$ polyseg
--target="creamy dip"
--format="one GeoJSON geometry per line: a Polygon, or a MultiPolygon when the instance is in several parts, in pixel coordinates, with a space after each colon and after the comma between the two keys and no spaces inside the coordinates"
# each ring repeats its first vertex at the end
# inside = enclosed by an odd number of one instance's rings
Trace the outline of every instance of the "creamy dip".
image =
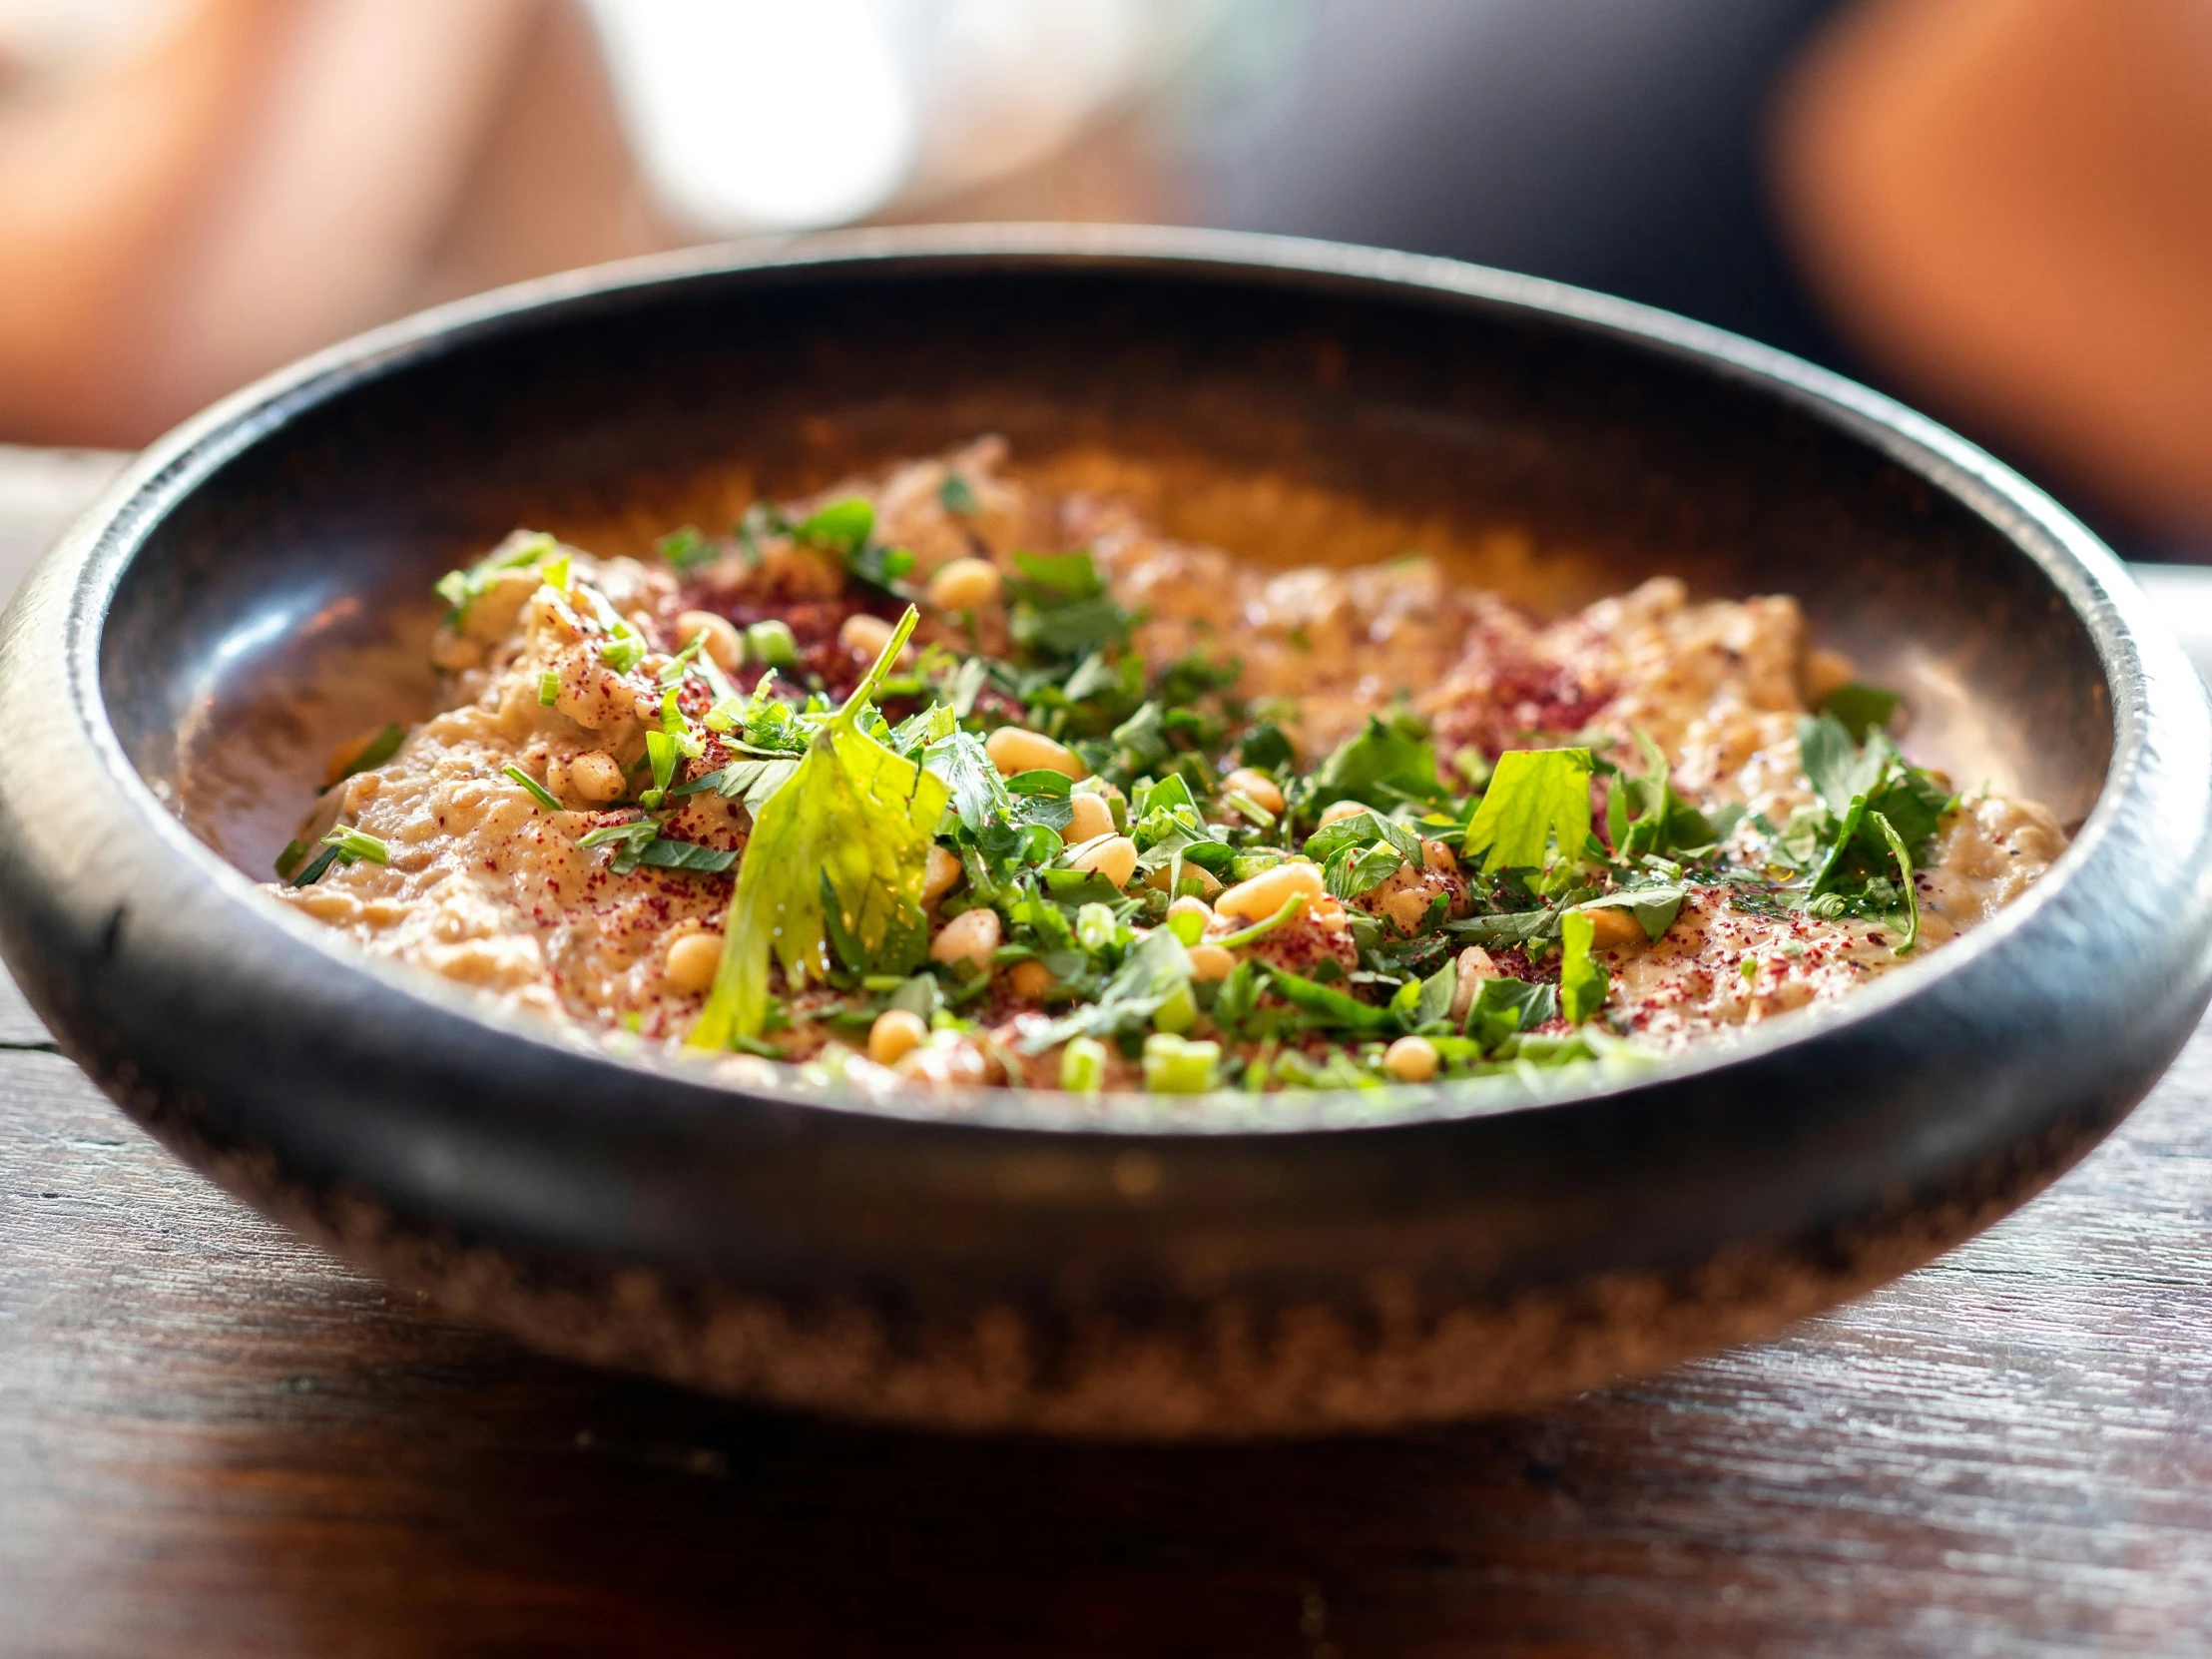
{"type": "Polygon", "coordinates": [[[2044,808],[1984,793],[1962,800],[1891,745],[1894,703],[1809,639],[1789,596],[1694,601],[1669,577],[1549,621],[1415,557],[1353,569],[1271,569],[1163,535],[1124,497],[1026,485],[993,438],[781,506],[759,506],[727,537],[678,531],[653,561],[601,557],[523,532],[440,586],[450,610],[430,648],[446,689],[442,713],[347,746],[270,891],[374,953],[427,968],[510,1006],[587,1029],[782,1058],[868,1085],[1006,1083],[1086,1089],[1361,1088],[1672,1049],[1840,995],[1988,917],[2046,870],[2067,837],[2044,808]]]}

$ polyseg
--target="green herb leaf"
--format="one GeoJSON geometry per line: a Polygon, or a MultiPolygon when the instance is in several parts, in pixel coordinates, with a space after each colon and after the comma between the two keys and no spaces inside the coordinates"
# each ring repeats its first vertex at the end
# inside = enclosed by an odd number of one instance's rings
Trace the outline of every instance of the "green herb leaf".
{"type": "Polygon", "coordinates": [[[1444,800],[1445,793],[1436,772],[1434,752],[1423,725],[1402,710],[1387,718],[1372,715],[1363,731],[1334,751],[1314,774],[1305,799],[1315,809],[1348,799],[1386,809],[1396,799],[1409,798],[1424,802],[1444,800]]]}
{"type": "Polygon", "coordinates": [[[653,839],[640,851],[638,861],[646,865],[702,873],[718,873],[730,868],[740,855],[737,851],[712,848],[702,844],[664,836],[653,839]]]}
{"type": "Polygon", "coordinates": [[[715,547],[695,525],[686,525],[661,538],[656,545],[660,556],[681,575],[712,561],[718,556],[715,547]]]}
{"type": "Polygon", "coordinates": [[[547,812],[558,813],[564,811],[560,803],[543,785],[513,764],[502,766],[502,773],[525,790],[537,804],[547,812]]]}
{"type": "Polygon", "coordinates": [[[1304,843],[1303,851],[1317,862],[1325,862],[1342,850],[1381,842],[1392,848],[1401,860],[1418,865],[1424,857],[1420,837],[1409,828],[1373,810],[1369,809],[1339,819],[1315,831],[1304,843]]]}
{"type": "Polygon", "coordinates": [[[1687,895],[1688,887],[1678,884],[1623,888],[1583,902],[1577,908],[1584,911],[1602,908],[1626,908],[1633,914],[1649,940],[1657,940],[1672,926],[1687,895]]]}
{"type": "Polygon", "coordinates": [[[1564,857],[1579,857],[1590,830],[1591,753],[1584,747],[1535,751],[1511,751],[1502,755],[1462,841],[1466,856],[1482,856],[1484,872],[1543,866],[1548,846],[1555,843],[1564,857]]]}
{"type": "Polygon", "coordinates": [[[1272,772],[1289,767],[1295,763],[1295,754],[1288,740],[1276,725],[1267,721],[1259,721],[1247,729],[1240,743],[1239,762],[1246,767],[1272,772]]]}
{"type": "Polygon", "coordinates": [[[712,790],[726,799],[739,800],[753,814],[788,780],[800,763],[794,759],[757,758],[737,762],[689,783],[675,787],[668,792],[672,799],[712,790]]]}
{"type": "Polygon", "coordinates": [[[1609,989],[1609,978],[1603,966],[1593,957],[1594,923],[1587,914],[1571,910],[1562,915],[1560,931],[1562,944],[1560,999],[1562,1013],[1570,1024],[1581,1024],[1603,1008],[1609,989]]]}
{"type": "Polygon", "coordinates": [[[1558,994],[1552,985],[1505,977],[1483,979],[1471,1000],[1463,1032],[1486,1050],[1493,1050],[1507,1037],[1540,1026],[1558,1016],[1558,994]]]}
{"type": "Polygon", "coordinates": [[[1870,734],[1885,727],[1903,700],[1901,694],[1881,687],[1855,682],[1840,688],[1824,699],[1820,706],[1820,712],[1840,722],[1855,743],[1864,743],[1870,734]]]}
{"type": "Polygon", "coordinates": [[[1912,951],[1917,945],[1921,928],[1921,916],[1913,863],[1903,837],[1884,814],[1870,810],[1868,816],[1884,835],[1900,869],[1900,885],[1907,905],[1908,923],[1905,939],[1896,947],[1896,954],[1903,955],[1912,951]]]}
{"type": "Polygon", "coordinates": [[[904,971],[920,959],[927,935],[921,900],[927,853],[951,794],[943,780],[877,742],[863,727],[860,718],[912,632],[919,614],[910,606],[877,660],[844,704],[817,733],[789,779],[757,811],[729,910],[723,959],[691,1044],[726,1049],[736,1037],[758,1036],[767,1011],[772,958],[795,990],[830,972],[826,898],[836,906],[838,929],[882,971],[904,971]],[[912,960],[893,967],[886,964],[908,954],[912,960]]]}
{"type": "Polygon", "coordinates": [[[866,499],[854,497],[829,504],[792,528],[792,533],[801,541],[837,553],[848,560],[864,549],[873,530],[875,518],[873,506],[866,499]]]}
{"type": "Polygon", "coordinates": [[[1350,995],[1285,969],[1272,967],[1267,971],[1273,990],[1324,1025],[1332,1025],[1364,1033],[1378,1033],[1394,1028],[1396,1022],[1388,1009],[1365,1003],[1350,995]]]}
{"type": "Polygon", "coordinates": [[[1037,1053],[1077,1036],[1108,1038],[1137,1032],[1163,1010],[1189,996],[1191,965],[1188,950],[1170,930],[1162,926],[1148,934],[1134,946],[1104,986],[1096,1002],[1080,1006],[1022,1039],[1023,1051],[1037,1053]]]}
{"type": "Polygon", "coordinates": [[[960,515],[971,515],[977,511],[979,504],[973,489],[960,474],[948,469],[940,482],[937,494],[940,505],[947,511],[960,515]]]}

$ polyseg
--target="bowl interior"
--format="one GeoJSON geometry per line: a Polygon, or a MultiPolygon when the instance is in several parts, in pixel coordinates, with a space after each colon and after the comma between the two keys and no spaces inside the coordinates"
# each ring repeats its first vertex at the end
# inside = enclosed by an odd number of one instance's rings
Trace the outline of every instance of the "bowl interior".
{"type": "Polygon", "coordinates": [[[1007,435],[1018,467],[1046,479],[1103,482],[1138,493],[1171,531],[1273,562],[1359,562],[1420,549],[1462,575],[1552,611],[1670,572],[1703,596],[1796,593],[1820,642],[1851,652],[1867,676],[1908,692],[1914,750],[1967,785],[1986,779],[2078,821],[2096,800],[2113,744],[2108,690],[2087,630],[2032,560],[1963,503],[1797,403],[1681,353],[1539,311],[1408,286],[1227,265],[994,258],[864,262],[690,274],[516,312],[368,362],[335,397],[307,398],[188,493],[133,556],[111,607],[100,655],[107,708],[135,768],[192,830],[244,872],[265,879],[341,738],[429,708],[430,582],[519,524],[552,530],[598,552],[640,551],[676,523],[726,523],[757,494],[788,494],[991,430],[1007,435]]]}

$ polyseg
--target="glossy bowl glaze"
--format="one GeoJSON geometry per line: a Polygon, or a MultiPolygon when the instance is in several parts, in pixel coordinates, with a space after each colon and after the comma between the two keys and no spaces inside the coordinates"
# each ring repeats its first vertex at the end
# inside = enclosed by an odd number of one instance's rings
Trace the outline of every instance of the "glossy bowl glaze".
{"type": "Polygon", "coordinates": [[[2168,1063],[2212,986],[2212,719],[2202,684],[2107,552],[2043,495],[1974,449],[1879,396],[1744,341],[1611,299],[1447,263],[1302,243],[1133,229],[982,228],[855,234],[589,272],[446,308],[339,347],[235,397],[154,446],[39,570],[7,614],[0,668],[0,948],[67,1051],[182,1157],[364,1266],[553,1351],[788,1404],[919,1424],[1077,1434],[1212,1436],[1375,1428],[1516,1405],[1760,1334],[1921,1263],[2023,1200],[2112,1127],[2168,1063]],[[1371,1117],[1330,1096],[1093,1118],[1063,1099],[1012,1095],[879,1106],[778,1086],[736,1088],[652,1054],[618,1055],[491,1013],[431,975],[379,965],[254,890],[337,737],[425,706],[429,581],[521,522],[621,551],[660,528],[987,430],[1038,466],[1105,452],[1150,469],[1168,525],[1260,557],[1366,557],[1440,548],[1469,575],[1566,603],[1672,571],[1703,593],[1795,592],[1822,638],[1909,693],[1928,757],[2049,803],[2081,832],[2050,878],[1988,927],[1821,1013],[1777,1018],[1741,1044],[1579,1094],[1508,1102],[1447,1087],[1401,1093],[1371,1117]]]}

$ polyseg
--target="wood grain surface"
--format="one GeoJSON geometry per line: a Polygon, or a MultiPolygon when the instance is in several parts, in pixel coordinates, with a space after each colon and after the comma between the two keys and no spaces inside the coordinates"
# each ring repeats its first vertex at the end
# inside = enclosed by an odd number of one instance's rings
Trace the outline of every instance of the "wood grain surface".
{"type": "Polygon", "coordinates": [[[100,1097],[12,999],[0,1014],[0,1652],[12,1655],[778,1653],[1352,1655],[1522,1653],[2201,1653],[2212,1643],[2212,1029],[2117,1136],[2030,1208],[1922,1273],[1780,1340],[1518,1417],[1393,1439],[1214,1450],[1127,1449],[929,1439],[753,1410],[538,1358],[379,1288],[238,1206],[175,1163],[100,1097]]]}

